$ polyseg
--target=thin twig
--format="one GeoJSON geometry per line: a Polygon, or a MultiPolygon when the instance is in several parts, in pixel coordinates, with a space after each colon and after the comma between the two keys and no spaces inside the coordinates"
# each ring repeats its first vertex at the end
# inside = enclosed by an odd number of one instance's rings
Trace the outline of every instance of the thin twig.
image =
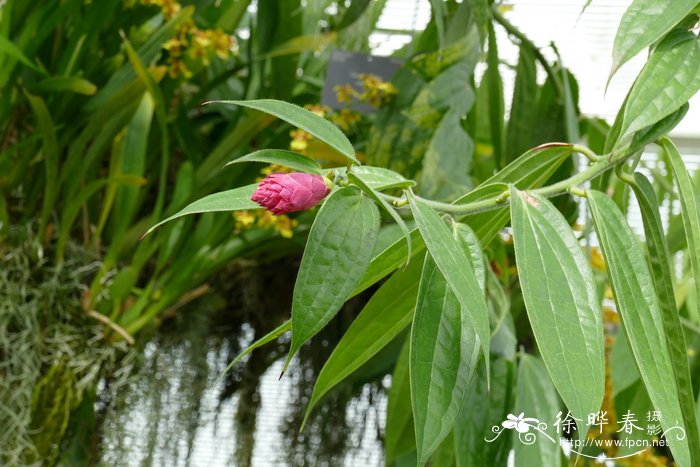
{"type": "Polygon", "coordinates": [[[113,321],[106,316],[94,310],[87,311],[87,315],[103,323],[109,327],[125,339],[130,345],[134,345],[135,341],[133,337],[123,328],[113,321]]]}

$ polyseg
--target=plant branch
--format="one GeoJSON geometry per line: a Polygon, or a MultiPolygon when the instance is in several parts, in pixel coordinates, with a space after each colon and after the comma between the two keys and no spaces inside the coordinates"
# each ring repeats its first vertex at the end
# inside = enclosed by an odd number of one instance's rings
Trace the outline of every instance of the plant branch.
{"type": "MultiPolygon", "coordinates": [[[[544,187],[530,190],[529,192],[545,197],[552,197],[566,193],[582,196],[583,192],[579,187],[588,181],[623,162],[619,160],[612,162],[606,158],[595,155],[590,149],[577,146],[575,150],[595,161],[584,170],[568,178],[544,187]]],[[[463,216],[505,207],[507,203],[510,192],[506,190],[494,197],[463,204],[452,204],[431,200],[414,195],[416,199],[441,212],[463,216]]],[[[398,197],[380,193],[383,198],[397,207],[405,206],[407,202],[405,197],[398,197]]]]}

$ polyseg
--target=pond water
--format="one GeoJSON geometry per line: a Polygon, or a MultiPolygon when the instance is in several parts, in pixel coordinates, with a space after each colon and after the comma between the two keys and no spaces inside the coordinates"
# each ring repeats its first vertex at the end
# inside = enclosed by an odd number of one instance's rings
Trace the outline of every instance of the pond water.
{"type": "Polygon", "coordinates": [[[301,420],[317,374],[335,344],[333,328],[344,325],[336,321],[310,345],[303,348],[281,380],[279,376],[289,343],[284,339],[257,350],[222,378],[221,374],[235,355],[267,330],[257,330],[249,323],[229,323],[222,325],[209,311],[187,310],[162,328],[144,348],[143,355],[127,385],[115,391],[103,386],[103,393],[110,394],[103,406],[104,421],[101,447],[103,464],[125,466],[272,466],[323,465],[370,466],[383,464],[382,438],[389,376],[379,377],[375,381],[345,385],[314,413],[303,433],[299,433],[301,420]]]}

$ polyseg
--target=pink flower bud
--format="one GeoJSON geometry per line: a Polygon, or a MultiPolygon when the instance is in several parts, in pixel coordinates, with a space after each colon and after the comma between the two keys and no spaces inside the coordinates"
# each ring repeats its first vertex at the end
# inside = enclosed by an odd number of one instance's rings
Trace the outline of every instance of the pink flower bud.
{"type": "Polygon", "coordinates": [[[314,206],[327,196],[330,191],[330,182],[324,176],[302,173],[273,173],[262,180],[251,198],[255,202],[276,215],[308,209],[314,206]]]}

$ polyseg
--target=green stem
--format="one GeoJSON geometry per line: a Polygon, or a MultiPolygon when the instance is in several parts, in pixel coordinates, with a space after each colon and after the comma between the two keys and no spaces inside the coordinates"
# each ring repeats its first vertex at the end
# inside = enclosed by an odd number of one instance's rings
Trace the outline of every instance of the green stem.
{"type": "MultiPolygon", "coordinates": [[[[532,193],[545,197],[552,197],[566,193],[578,195],[582,193],[580,186],[611,168],[616,164],[609,161],[604,157],[600,157],[591,152],[587,147],[585,152],[595,156],[595,161],[584,170],[568,178],[545,187],[529,190],[532,193]]],[[[496,209],[506,206],[510,191],[504,191],[495,197],[463,204],[452,204],[426,199],[416,195],[414,197],[432,208],[441,212],[463,216],[496,209]]],[[[406,205],[406,199],[381,193],[382,197],[397,207],[406,205]]],[[[584,154],[577,146],[577,152],[584,154]]]]}

